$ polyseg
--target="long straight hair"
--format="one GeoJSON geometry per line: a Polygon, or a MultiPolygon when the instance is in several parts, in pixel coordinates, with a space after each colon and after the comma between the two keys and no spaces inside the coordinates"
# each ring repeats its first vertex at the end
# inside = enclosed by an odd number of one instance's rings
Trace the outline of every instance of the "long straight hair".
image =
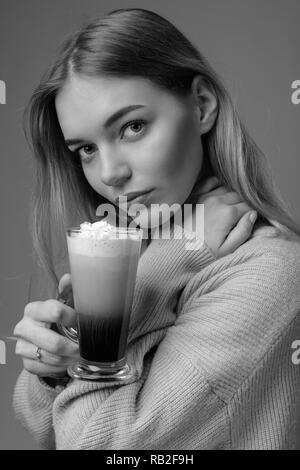
{"type": "Polygon", "coordinates": [[[105,201],[88,183],[84,175],[80,161],[74,160],[65,144],[56,113],[54,100],[57,93],[72,74],[78,74],[88,77],[142,77],[179,98],[190,92],[193,78],[199,74],[207,88],[215,95],[218,105],[218,114],[212,129],[202,137],[204,152],[205,172],[201,172],[201,178],[215,174],[222,185],[237,193],[258,213],[260,218],[300,235],[300,229],[294,221],[273,180],[267,159],[249,135],[239,116],[229,95],[221,80],[198,49],[170,22],[152,11],[136,8],[112,10],[107,15],[87,21],[80,29],[66,38],[59,50],[56,58],[32,95],[24,114],[24,132],[35,158],[36,166],[36,185],[32,196],[30,225],[34,249],[40,266],[46,271],[57,286],[58,279],[54,264],[66,254],[65,231],[68,226],[79,225],[84,219],[93,223],[97,206],[105,201]],[[55,252],[55,243],[64,247],[64,253],[55,252]]]}

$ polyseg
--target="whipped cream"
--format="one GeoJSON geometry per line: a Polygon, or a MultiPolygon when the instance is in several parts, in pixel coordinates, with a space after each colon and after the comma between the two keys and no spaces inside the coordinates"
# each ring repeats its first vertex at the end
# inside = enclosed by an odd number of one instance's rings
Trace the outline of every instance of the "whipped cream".
{"type": "Polygon", "coordinates": [[[110,224],[106,221],[102,220],[94,223],[84,222],[80,225],[80,231],[74,233],[67,239],[69,252],[93,257],[98,256],[112,256],[112,257],[128,255],[136,250],[140,241],[140,235],[134,231],[132,233],[118,232],[118,228],[110,224]]]}
{"type": "Polygon", "coordinates": [[[80,238],[87,238],[96,240],[103,239],[108,239],[111,234],[116,231],[116,227],[112,226],[107,221],[103,220],[104,221],[98,221],[94,223],[86,222],[81,223],[80,226],[80,232],[76,235],[80,238]]]}

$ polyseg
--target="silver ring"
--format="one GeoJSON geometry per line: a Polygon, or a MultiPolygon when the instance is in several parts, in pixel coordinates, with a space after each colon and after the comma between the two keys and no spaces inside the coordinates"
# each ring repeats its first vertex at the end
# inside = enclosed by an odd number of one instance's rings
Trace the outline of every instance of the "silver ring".
{"type": "Polygon", "coordinates": [[[36,354],[37,359],[40,361],[41,361],[41,348],[39,347],[37,347],[36,354]]]}

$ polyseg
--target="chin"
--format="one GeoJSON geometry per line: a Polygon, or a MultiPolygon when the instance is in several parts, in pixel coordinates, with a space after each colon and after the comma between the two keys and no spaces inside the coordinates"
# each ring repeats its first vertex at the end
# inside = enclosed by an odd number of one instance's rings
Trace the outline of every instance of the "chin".
{"type": "Polygon", "coordinates": [[[152,210],[149,208],[142,211],[135,217],[133,217],[134,223],[140,226],[141,229],[147,230],[149,229],[154,230],[164,224],[168,223],[173,215],[173,212],[166,210],[162,212],[161,208],[157,207],[156,210],[153,207],[152,210]]]}

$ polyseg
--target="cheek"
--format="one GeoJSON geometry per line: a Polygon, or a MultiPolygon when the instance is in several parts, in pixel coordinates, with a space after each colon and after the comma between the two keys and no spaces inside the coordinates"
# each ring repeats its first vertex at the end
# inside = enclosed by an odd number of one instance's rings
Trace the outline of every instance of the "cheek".
{"type": "Polygon", "coordinates": [[[97,193],[105,197],[107,197],[108,193],[107,189],[109,188],[101,182],[100,175],[100,171],[97,167],[93,167],[93,169],[82,170],[88,183],[97,193]]]}
{"type": "Polygon", "coordinates": [[[170,128],[170,124],[162,125],[152,137],[147,154],[147,159],[148,163],[144,167],[152,174],[156,174],[160,179],[167,178],[173,178],[179,175],[183,176],[182,172],[190,172],[194,175],[201,165],[201,138],[195,127],[195,123],[190,119],[186,118],[179,122],[175,122],[170,128]]]}
{"type": "Polygon", "coordinates": [[[96,172],[95,171],[91,172],[92,171],[87,171],[83,169],[83,172],[86,179],[90,186],[94,189],[96,189],[96,186],[99,186],[99,181],[97,181],[96,174],[96,172]]]}

